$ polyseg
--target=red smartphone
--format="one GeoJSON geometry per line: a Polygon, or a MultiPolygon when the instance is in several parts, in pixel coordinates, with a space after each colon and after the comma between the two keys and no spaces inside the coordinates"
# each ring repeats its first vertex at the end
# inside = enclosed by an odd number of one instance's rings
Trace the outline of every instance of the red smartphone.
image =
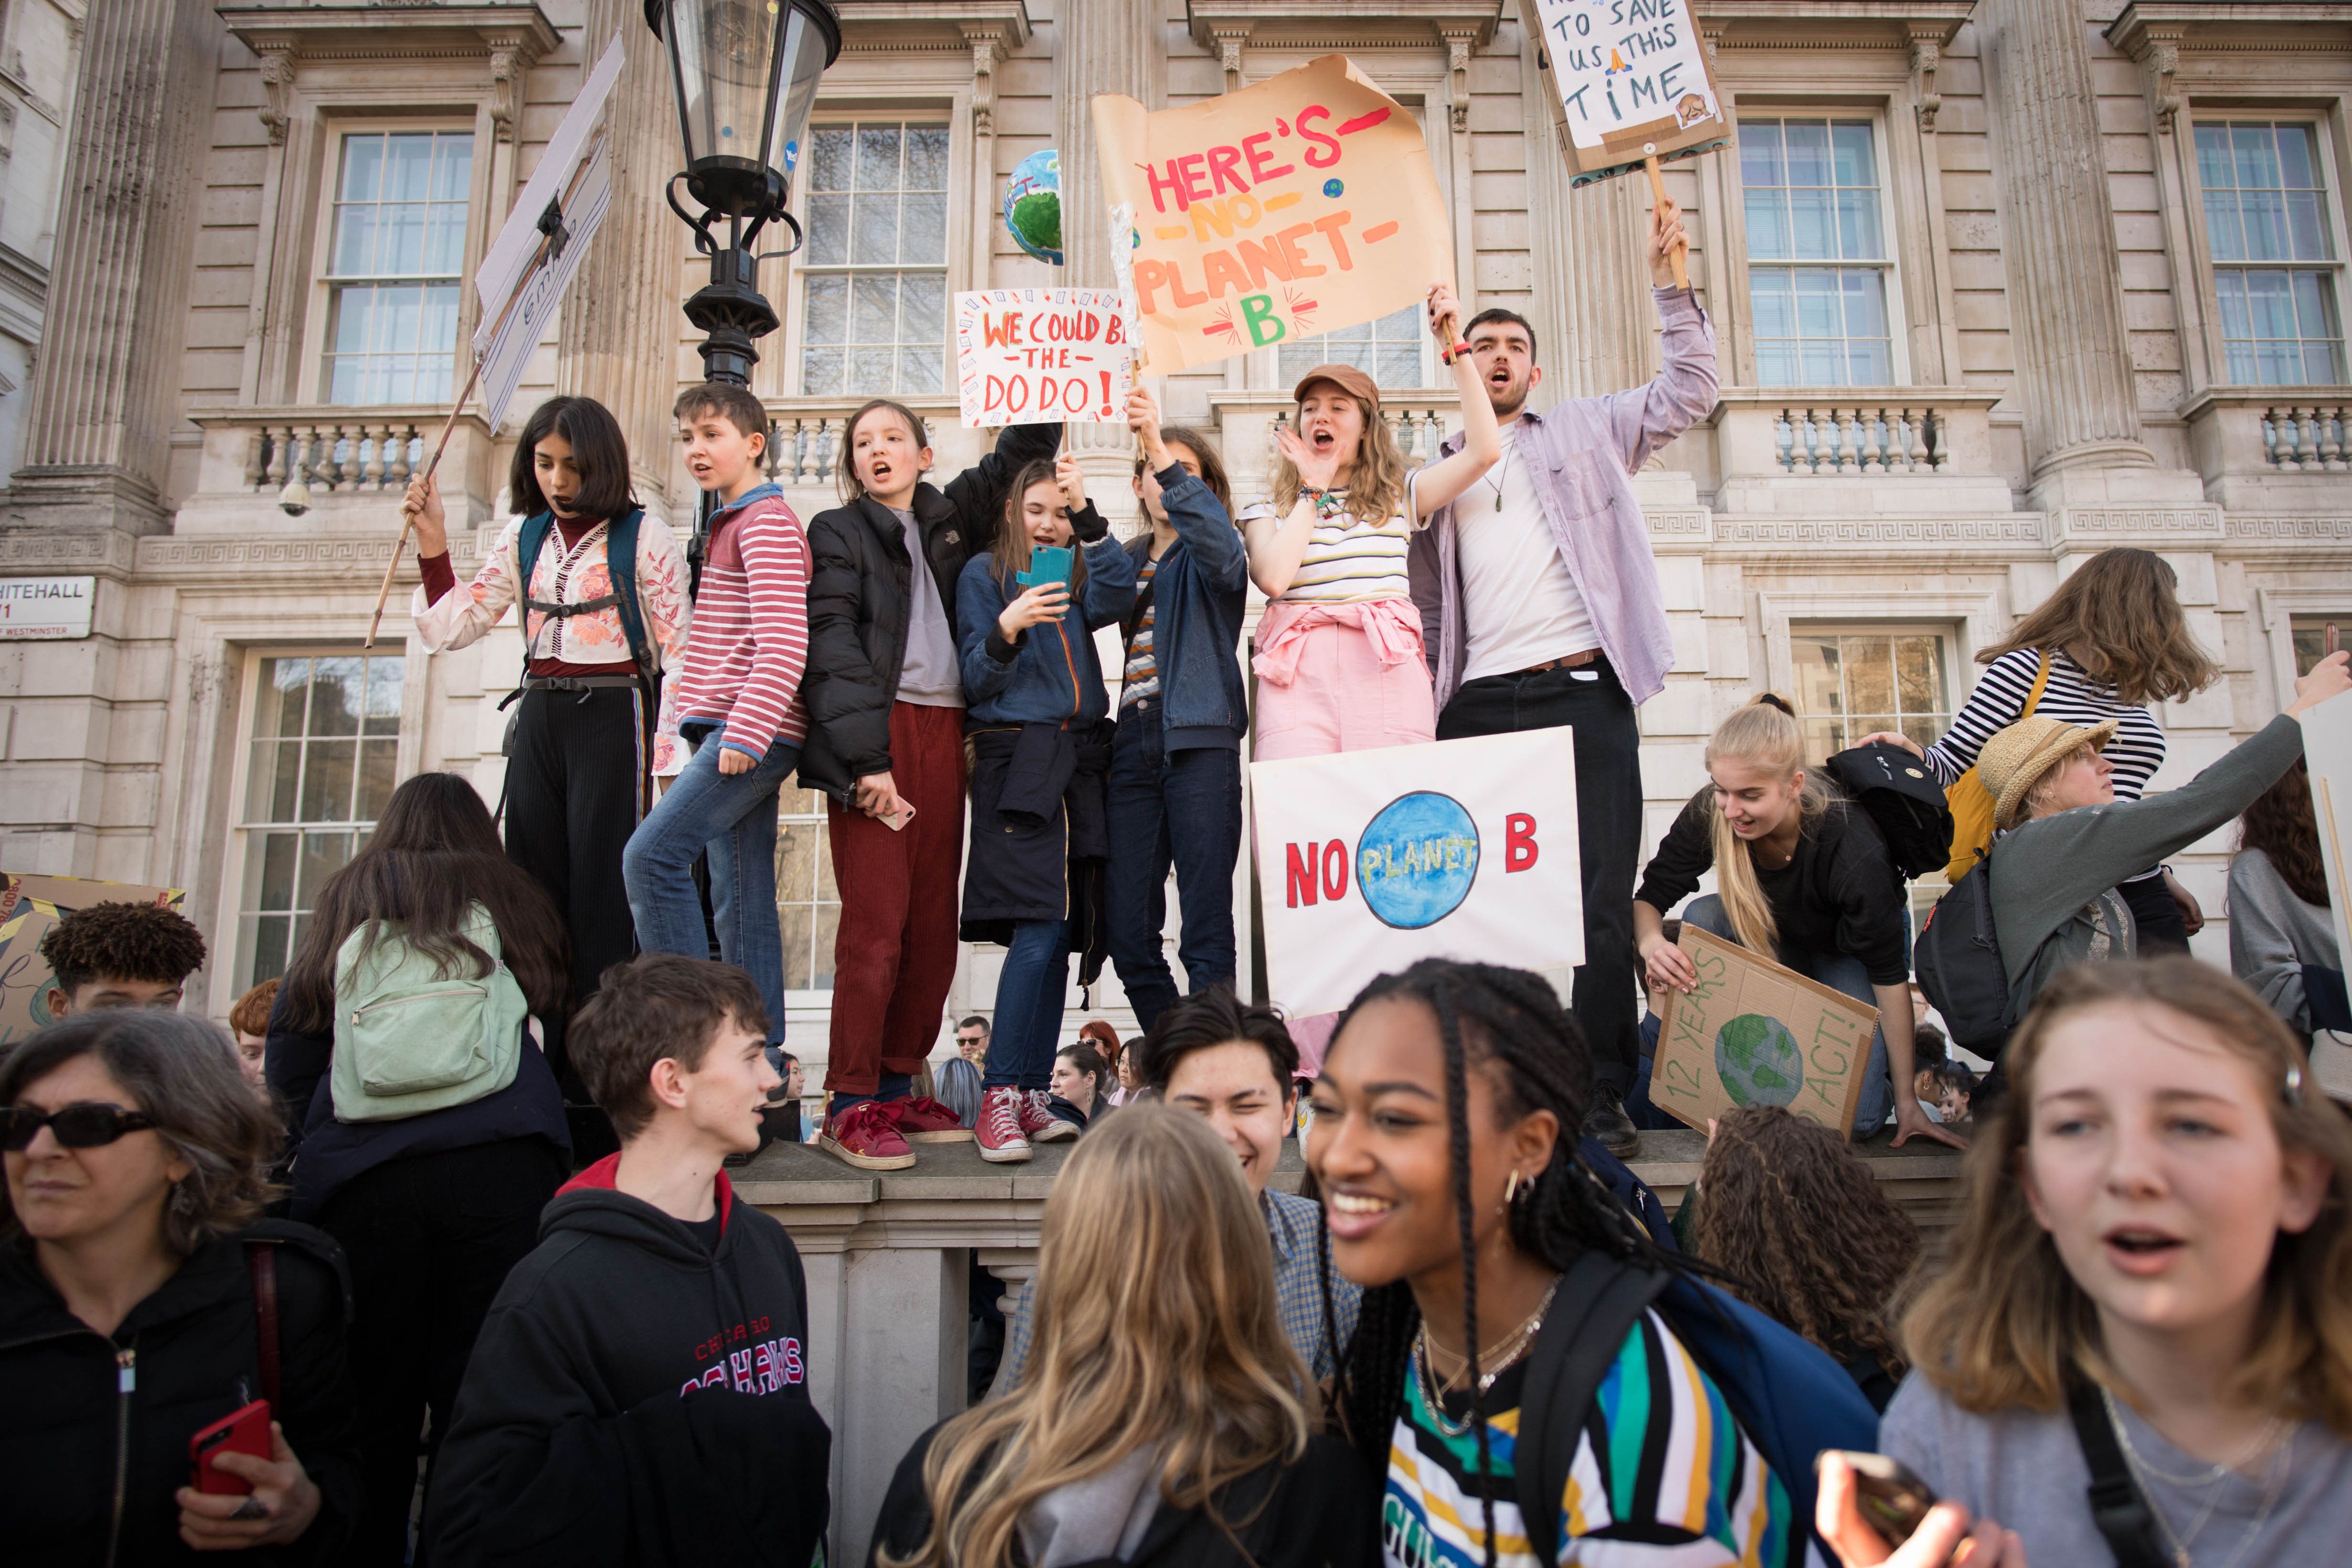
{"type": "Polygon", "coordinates": [[[192,1487],[201,1494],[242,1496],[253,1489],[245,1479],[215,1469],[214,1461],[224,1453],[243,1453],[266,1460],[272,1457],[271,1412],[268,1402],[257,1399],[197,1432],[188,1441],[192,1487]]]}

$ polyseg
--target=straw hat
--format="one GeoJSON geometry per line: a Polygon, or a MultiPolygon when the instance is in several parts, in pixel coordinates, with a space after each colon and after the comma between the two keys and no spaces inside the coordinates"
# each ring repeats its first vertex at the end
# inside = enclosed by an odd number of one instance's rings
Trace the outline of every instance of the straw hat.
{"type": "Polygon", "coordinates": [[[2039,714],[2029,716],[1995,733],[1981,746],[1976,764],[1979,778],[1995,801],[1995,824],[2003,829],[2013,826],[2030,792],[2044,774],[2086,743],[2095,751],[2102,750],[2117,730],[2117,721],[2109,721],[2086,728],[2039,714]]]}

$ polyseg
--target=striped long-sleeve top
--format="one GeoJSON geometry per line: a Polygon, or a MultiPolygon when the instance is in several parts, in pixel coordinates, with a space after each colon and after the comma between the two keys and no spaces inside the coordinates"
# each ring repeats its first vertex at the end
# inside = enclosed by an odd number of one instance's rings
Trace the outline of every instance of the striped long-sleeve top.
{"type": "Polygon", "coordinates": [[[762,484],[714,516],[679,694],[680,724],[722,722],[718,742],[760,759],[779,739],[798,742],[806,736],[807,721],[798,697],[808,647],[807,599],[812,558],[802,524],[773,484],[762,484]]]}
{"type": "MultiPolygon", "coordinates": [[[[2120,704],[2114,687],[2095,682],[2065,652],[2052,651],[2049,679],[2034,713],[2086,727],[2114,719],[2120,726],[2102,754],[2114,766],[2112,784],[2118,801],[2137,800],[2168,752],[2165,732],[2150,707],[2120,704]]],[[[1926,752],[1926,761],[1946,788],[1975,763],[1981,747],[1993,734],[2021,719],[2040,667],[2041,655],[2029,648],[2004,653],[1986,668],[1945,735],[1926,752]]]]}

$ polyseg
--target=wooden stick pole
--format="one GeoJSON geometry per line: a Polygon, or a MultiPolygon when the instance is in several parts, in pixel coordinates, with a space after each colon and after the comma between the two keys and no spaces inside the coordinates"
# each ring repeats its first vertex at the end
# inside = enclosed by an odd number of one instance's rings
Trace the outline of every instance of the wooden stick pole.
{"type": "MultiPolygon", "coordinates": [[[[482,362],[477,357],[467,380],[444,426],[428,461],[419,478],[429,480],[436,471],[456,427],[479,381],[482,362]]],[[[492,326],[488,337],[494,342],[538,271],[551,257],[555,236],[544,236],[492,326]]],[[[399,563],[414,523],[404,512],[402,529],[386,568],[362,649],[372,649],[383,617],[399,563]]],[[[566,212],[604,139],[601,132],[582,160],[558,205],[566,212]]]]}
{"type": "MultiPolygon", "coordinates": [[[[1668,199],[1664,189],[1660,162],[1654,152],[1646,147],[1645,167],[1653,192],[1654,205],[1663,206],[1668,199]]],[[[1686,261],[1687,243],[1686,239],[1678,242],[1668,255],[1676,287],[1685,289],[1689,287],[1686,261]]]]}

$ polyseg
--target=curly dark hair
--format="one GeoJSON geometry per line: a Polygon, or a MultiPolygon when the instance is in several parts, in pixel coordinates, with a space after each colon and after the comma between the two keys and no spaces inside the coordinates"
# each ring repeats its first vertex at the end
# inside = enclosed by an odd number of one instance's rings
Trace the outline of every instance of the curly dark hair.
{"type": "Polygon", "coordinates": [[[40,941],[39,951],[51,965],[58,987],[69,994],[100,976],[167,984],[178,984],[205,963],[207,947],[198,928],[176,911],[161,906],[123,902],[99,902],[66,914],[40,941]]]}
{"type": "Polygon", "coordinates": [[[1692,1240],[1694,1254],[1727,1275],[1726,1289],[1840,1358],[1867,1353],[1898,1381],[1906,1368],[1893,1326],[1895,1299],[1918,1259],[1922,1240],[1911,1218],[1887,1196],[1838,1132],[1772,1106],[1748,1106],[1719,1118],[1701,1167],[1692,1240]]]}
{"type": "Polygon", "coordinates": [[[2248,806],[2242,818],[2241,849],[2261,849],[2288,888],[2304,902],[2326,909],[2330,901],[2317,829],[2306,761],[2299,756],[2280,778],[2248,806]]]}
{"type": "MultiPolygon", "coordinates": [[[[1555,1156],[1509,1205],[1509,1236],[1514,1247],[1563,1272],[1582,1252],[1596,1248],[1655,1268],[1689,1272],[1680,1260],[1659,1250],[1643,1227],[1575,1154],[1591,1089],[1591,1052],[1549,981],[1528,971],[1431,958],[1375,980],[1355,997],[1333,1033],[1332,1051],[1355,1015],[1372,1002],[1414,1001],[1433,1012],[1444,1042],[1453,1177],[1463,1252],[1465,1343],[1470,1350],[1469,1383],[1487,1568],[1496,1563],[1489,1436],[1476,1355],[1479,1337],[1467,1117],[1467,1075],[1473,1065],[1491,1075],[1500,1116],[1515,1119],[1549,1109],[1562,1128],[1555,1156]]],[[[1365,1289],[1357,1330],[1343,1356],[1332,1339],[1337,1423],[1373,1475],[1384,1477],[1421,1314],[1408,1280],[1365,1289]]],[[[1334,1335],[1328,1233],[1318,1227],[1326,1337],[1334,1335]]]]}

